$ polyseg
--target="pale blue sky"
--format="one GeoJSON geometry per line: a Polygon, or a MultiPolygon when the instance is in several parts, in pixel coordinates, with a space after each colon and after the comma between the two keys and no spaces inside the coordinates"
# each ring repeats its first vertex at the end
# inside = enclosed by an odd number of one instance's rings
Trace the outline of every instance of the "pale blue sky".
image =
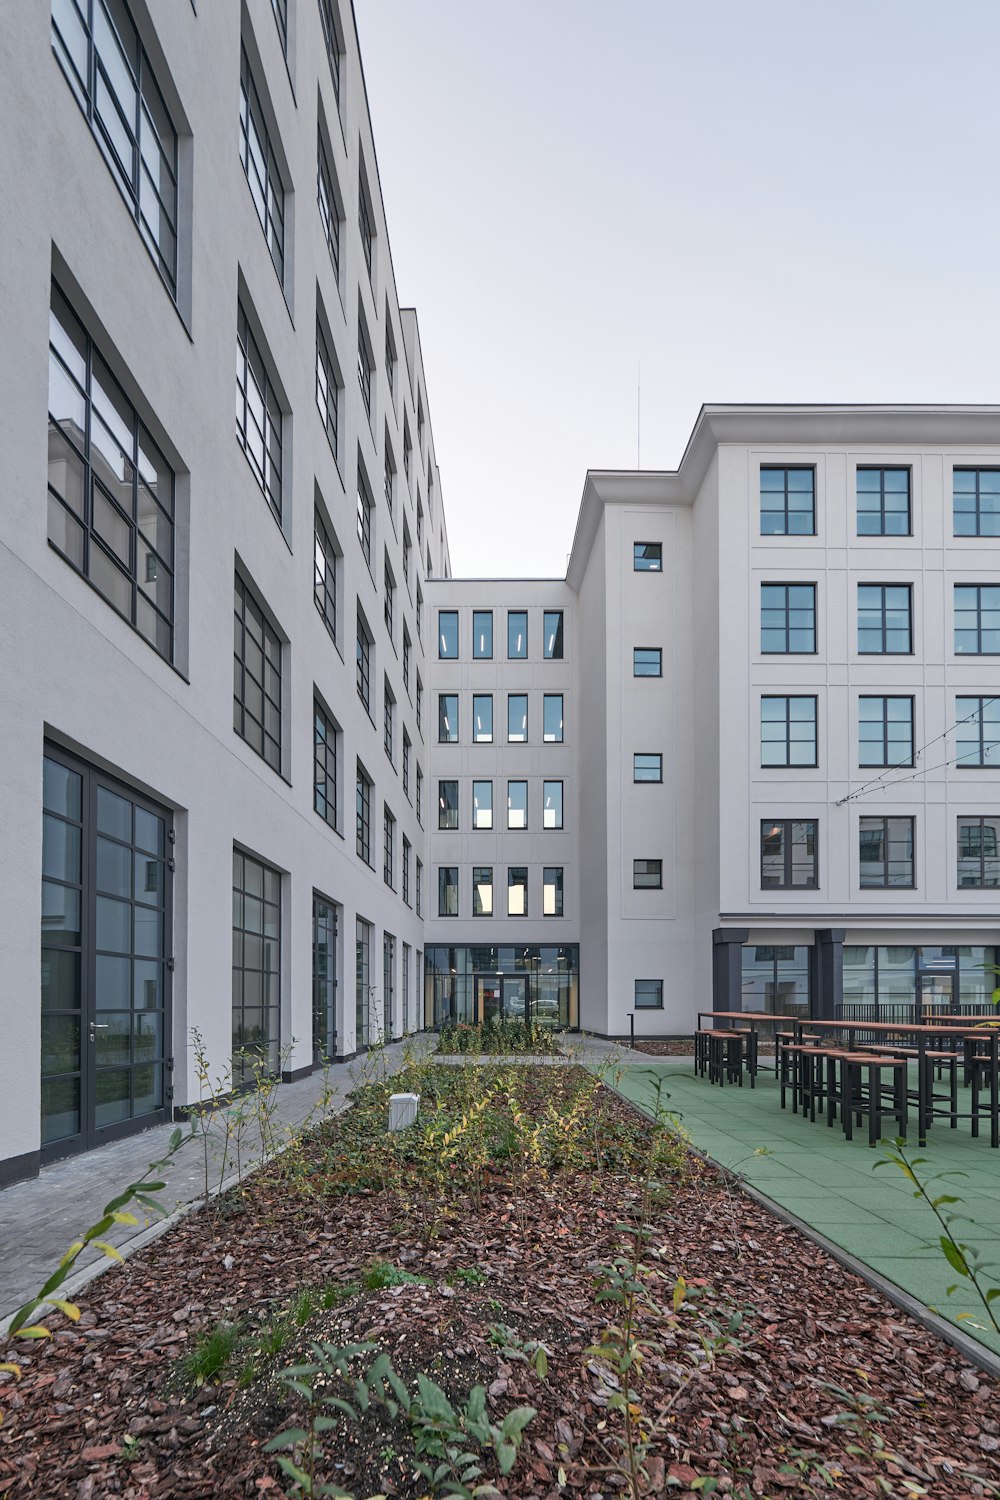
{"type": "Polygon", "coordinates": [[[561,0],[355,0],[399,296],[417,307],[455,574],[562,575],[587,467],[634,467],[636,460],[636,365],[642,370],[642,466],[674,468],[702,401],[999,401],[997,287],[1000,253],[996,104],[1000,6],[993,0],[561,0]]]}

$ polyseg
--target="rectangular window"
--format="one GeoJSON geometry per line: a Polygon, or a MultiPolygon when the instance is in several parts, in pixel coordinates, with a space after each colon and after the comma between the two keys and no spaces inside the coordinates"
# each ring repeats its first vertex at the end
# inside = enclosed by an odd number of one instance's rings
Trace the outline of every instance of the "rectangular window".
{"type": "Polygon", "coordinates": [[[370,424],[372,420],[372,389],[373,361],[368,351],[367,341],[362,326],[359,320],[358,333],[358,352],[357,357],[359,386],[365,411],[370,424]]]}
{"type": "Polygon", "coordinates": [[[457,830],[459,825],[458,794],[458,781],[455,779],[439,780],[439,819],[438,828],[444,830],[457,830]]]}
{"type": "Polygon", "coordinates": [[[318,0],[323,37],[336,99],[340,104],[340,45],[334,17],[333,0],[318,0]]]}
{"type": "Polygon", "coordinates": [[[519,743],[526,742],[528,738],[528,702],[527,695],[517,694],[508,694],[508,743],[519,743]]]}
{"type": "MultiPolygon", "coordinates": [[[[387,431],[384,440],[384,491],[387,507],[391,517],[393,513],[394,501],[394,469],[387,431]]],[[[408,573],[409,557],[405,529],[404,530],[404,578],[408,573]]]]}
{"type": "Polygon", "coordinates": [[[556,611],[545,611],[543,617],[543,657],[547,660],[562,660],[564,653],[563,639],[564,631],[562,610],[556,611]]]}
{"type": "Polygon", "coordinates": [[[528,783],[524,780],[514,780],[507,783],[508,802],[507,825],[508,829],[527,829],[527,793],[528,783]]]}
{"type": "Polygon", "coordinates": [[[473,814],[473,828],[478,829],[493,829],[493,784],[491,780],[482,780],[472,782],[473,814]]]}
{"type": "Polygon", "coordinates": [[[319,702],[314,699],[314,810],[334,830],[338,830],[338,730],[319,702]]]}
{"type": "Polygon", "coordinates": [[[404,622],[403,631],[403,641],[402,672],[404,688],[409,695],[410,689],[410,675],[412,643],[407,629],[404,622]]]}
{"type": "Polygon", "coordinates": [[[1000,831],[1000,817],[961,817],[957,819],[958,842],[958,888],[994,888],[1000,885],[1000,849],[997,844],[1000,831]]]}
{"type": "Polygon", "coordinates": [[[473,696],[472,704],[473,718],[473,740],[477,743],[491,743],[493,739],[493,698],[491,694],[473,696]]]}
{"type": "Polygon", "coordinates": [[[508,644],[507,656],[511,660],[526,659],[528,654],[527,611],[508,611],[507,618],[508,644]]]}
{"type": "Polygon", "coordinates": [[[1000,469],[972,468],[954,468],[953,473],[953,531],[955,536],[995,537],[1000,535],[1000,469]]]}
{"type": "Polygon", "coordinates": [[[408,525],[404,517],[403,528],[403,566],[404,578],[408,591],[410,588],[412,544],[408,525]]]}
{"type": "Polygon", "coordinates": [[[314,602],[333,641],[337,643],[337,580],[338,554],[321,517],[317,510],[314,514],[314,602]]]}
{"type": "Polygon", "coordinates": [[[662,544],[658,542],[635,542],[633,546],[633,571],[662,571],[662,544]]]}
{"type": "Polygon", "coordinates": [[[633,889],[662,889],[662,859],[643,858],[633,860],[633,889]]]}
{"type": "Polygon", "coordinates": [[[410,801],[410,772],[411,742],[404,728],[402,740],[402,779],[404,795],[410,801]]]}
{"type": "Polygon", "coordinates": [[[508,872],[508,891],[507,910],[508,916],[527,916],[527,867],[509,867],[508,872]]]}
{"type": "Polygon", "coordinates": [[[423,599],[422,590],[418,579],[416,586],[415,621],[418,639],[422,639],[422,625],[423,599]]]}
{"type": "Polygon", "coordinates": [[[493,611],[473,611],[473,655],[474,659],[488,660],[493,658],[493,611]]]}
{"type": "Polygon", "coordinates": [[[272,0],[272,8],[278,30],[280,44],[283,53],[287,58],[288,25],[287,8],[287,0],[272,0]]]}
{"type": "MultiPolygon", "coordinates": [[[[408,482],[412,476],[412,447],[408,423],[404,414],[404,472],[408,482]]],[[[423,514],[418,495],[417,516],[417,532],[418,548],[422,540],[422,526],[423,514]]]]}
{"type": "Polygon", "coordinates": [[[339,462],[339,406],[340,384],[321,325],[317,318],[316,331],[316,402],[334,458],[339,462]]]}
{"type": "Polygon", "coordinates": [[[415,801],[416,813],[418,824],[422,826],[423,794],[423,774],[418,764],[416,771],[416,794],[415,801]]]}
{"type": "Polygon", "coordinates": [[[372,640],[366,624],[359,609],[357,619],[356,656],[356,677],[358,694],[368,713],[372,717],[371,688],[371,652],[372,640]]]}
{"type": "Polygon", "coordinates": [[[633,652],[633,677],[662,677],[662,649],[654,647],[634,647],[633,652]]]}
{"type": "Polygon", "coordinates": [[[396,587],[387,549],[384,553],[383,575],[384,583],[384,623],[391,643],[394,633],[396,587]]]}
{"type": "Polygon", "coordinates": [[[862,654],[909,654],[912,650],[911,609],[911,586],[905,585],[858,584],[858,651],[862,654]]]}
{"type": "Polygon", "coordinates": [[[373,1031],[371,1016],[375,988],[370,984],[371,968],[372,925],[359,916],[356,921],[356,1043],[359,1048],[367,1047],[372,1039],[373,1031]]]}
{"type": "Polygon", "coordinates": [[[862,695],[859,699],[859,765],[881,767],[913,766],[914,762],[914,713],[913,698],[908,696],[882,696],[862,695]]]}
{"type": "Polygon", "coordinates": [[[254,474],[280,525],[282,517],[282,413],[260,349],[250,329],[245,311],[240,303],[238,307],[237,396],[237,424],[238,438],[254,474]]]}
{"type": "Polygon", "coordinates": [[[788,767],[815,767],[817,763],[817,700],[815,696],[789,696],[767,695],[761,697],[760,714],[761,746],[761,767],[775,766],[788,767]]]}
{"type": "Polygon", "coordinates": [[[371,865],[371,796],[373,784],[359,761],[357,765],[356,780],[356,847],[358,856],[366,863],[371,865]]]}
{"type": "Polygon", "coordinates": [[[240,155],[256,212],[280,283],[284,285],[284,187],[245,47],[241,46],[240,147],[240,155]]]}
{"type": "Polygon", "coordinates": [[[393,1037],[394,1030],[395,972],[395,937],[388,933],[383,934],[383,1019],[382,1038],[387,1041],[393,1037]]]}
{"type": "Polygon", "coordinates": [[[281,884],[280,873],[246,854],[233,850],[233,967],[232,1028],[235,1084],[251,1081],[253,1059],[258,1059],[268,1073],[277,1073],[280,1061],[281,884]]]}
{"type": "Polygon", "coordinates": [[[438,610],[439,641],[439,659],[458,659],[458,611],[444,610],[438,610]]]}
{"type": "Polygon", "coordinates": [[[563,694],[544,694],[543,699],[543,741],[549,743],[562,743],[564,738],[564,727],[563,694]]]}
{"type": "Polygon", "coordinates": [[[365,261],[370,283],[374,288],[374,235],[368,198],[363,181],[359,175],[359,192],[358,217],[359,229],[365,261]]]}
{"type": "Polygon", "coordinates": [[[635,979],[634,984],[634,1009],[663,1009],[663,981],[659,979],[635,979]]]}
{"type": "Polygon", "coordinates": [[[396,360],[396,355],[389,323],[389,311],[387,305],[386,312],[385,363],[387,382],[390,396],[394,396],[394,380],[396,360]]]}
{"type": "Polygon", "coordinates": [[[364,556],[370,572],[372,571],[372,537],[374,505],[362,473],[359,459],[357,491],[357,532],[364,556]]]}
{"type": "Polygon", "coordinates": [[[563,781],[543,781],[543,827],[547,829],[560,829],[564,828],[563,809],[563,781]]]}
{"type": "Polygon", "coordinates": [[[860,888],[914,887],[914,819],[910,817],[861,817],[859,823],[860,888]]]}
{"type": "Polygon", "coordinates": [[[423,863],[418,857],[415,862],[415,910],[418,917],[422,916],[423,896],[423,863]]]}
{"type": "Polygon", "coordinates": [[[384,748],[390,764],[394,765],[395,721],[396,703],[388,679],[384,678],[384,748]]]}
{"type": "Polygon", "coordinates": [[[458,694],[438,694],[438,735],[439,743],[459,743],[458,694]]]}
{"type": "Polygon", "coordinates": [[[761,584],[761,653],[811,654],[816,652],[816,584],[765,584],[761,584]]]}
{"type": "Polygon", "coordinates": [[[396,821],[388,807],[384,805],[384,882],[390,889],[395,889],[395,877],[394,858],[396,821]]]}
{"type": "Polygon", "coordinates": [[[762,466],[760,472],[760,535],[815,535],[815,470],[811,467],[784,467],[762,466]]]}
{"type": "Polygon", "coordinates": [[[636,752],[633,756],[633,782],[638,783],[646,782],[657,783],[662,783],[663,778],[662,753],[646,752],[636,752]]]}
{"type": "Polygon", "coordinates": [[[173,660],[174,573],[174,474],[57,287],[53,285],[50,317],[48,473],[48,541],[165,660],[173,660]]]}
{"type": "Polygon", "coordinates": [[[910,469],[901,467],[888,468],[860,467],[856,471],[857,535],[896,535],[907,536],[911,534],[910,469]]]}
{"type": "Polygon", "coordinates": [[[817,825],[815,821],[761,820],[761,889],[804,889],[818,887],[817,838],[817,825]]]}
{"type": "Polygon", "coordinates": [[[422,732],[422,713],[423,687],[419,672],[416,675],[415,698],[415,713],[418,732],[422,732]]]}
{"type": "Polygon", "coordinates": [[[314,890],[312,897],[312,1052],[314,1062],[321,1064],[333,1061],[335,1053],[337,981],[337,943],[338,921],[337,908],[314,890]]]}
{"type": "Polygon", "coordinates": [[[125,0],[92,0],[78,5],[71,0],[54,0],[52,11],[52,47],[172,297],[176,298],[178,199],[177,133],[125,0]]]}
{"type": "MultiPolygon", "coordinates": [[[[412,846],[404,834],[402,841],[402,899],[408,907],[411,903],[410,888],[410,875],[412,846]]],[[[404,959],[406,953],[404,948],[404,959]]]]}
{"type": "Polygon", "coordinates": [[[321,131],[318,134],[317,159],[317,199],[324,239],[327,244],[338,288],[340,281],[340,226],[341,218],[338,197],[334,189],[334,182],[321,131]]]}
{"type": "Polygon", "coordinates": [[[956,698],[956,764],[959,768],[990,767],[1000,766],[1000,697],[960,696],[956,698]]]}
{"type": "Polygon", "coordinates": [[[438,871],[439,880],[438,885],[438,917],[458,917],[458,867],[442,867],[438,871]]]}
{"type": "Polygon", "coordinates": [[[954,626],[956,654],[1000,654],[1000,585],[956,585],[954,587],[954,626]]]}
{"type": "Polygon", "coordinates": [[[563,867],[543,867],[543,917],[562,917],[564,913],[564,874],[563,867]]]}
{"type": "Polygon", "coordinates": [[[473,867],[473,917],[493,916],[493,867],[473,867]]]}
{"type": "Polygon", "coordinates": [[[281,643],[238,572],[234,584],[234,729],[276,772],[281,772],[281,643]]]}

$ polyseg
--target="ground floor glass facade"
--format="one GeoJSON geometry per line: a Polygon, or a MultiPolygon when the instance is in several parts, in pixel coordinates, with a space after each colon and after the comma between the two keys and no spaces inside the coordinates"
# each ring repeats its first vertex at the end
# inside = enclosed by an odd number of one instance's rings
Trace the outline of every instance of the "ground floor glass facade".
{"type": "Polygon", "coordinates": [[[477,1025],[488,1019],[522,1019],[545,1025],[575,1028],[579,1023],[579,945],[545,946],[516,946],[492,947],[479,946],[457,947],[429,946],[426,951],[424,1024],[428,1029],[461,1022],[477,1025]]]}
{"type": "Polygon", "coordinates": [[[843,952],[843,999],[848,1011],[865,1005],[880,1013],[918,1006],[924,1011],[938,1013],[955,1007],[993,1010],[992,997],[999,980],[993,969],[997,963],[997,949],[992,946],[918,946],[914,945],[858,946],[845,944],[843,952]]]}

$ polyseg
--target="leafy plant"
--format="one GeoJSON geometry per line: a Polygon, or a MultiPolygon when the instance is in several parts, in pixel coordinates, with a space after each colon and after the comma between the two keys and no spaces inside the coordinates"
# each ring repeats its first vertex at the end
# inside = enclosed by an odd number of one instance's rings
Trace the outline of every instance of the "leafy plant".
{"type": "Polygon", "coordinates": [[[409,1272],[384,1261],[376,1261],[363,1273],[362,1284],[366,1290],[376,1290],[407,1285],[428,1285],[427,1278],[409,1272]]]}
{"type": "Polygon", "coordinates": [[[461,1267],[451,1270],[446,1279],[449,1285],[460,1284],[470,1286],[482,1286],[489,1280],[487,1275],[480,1267],[461,1267]]]}
{"type": "Polygon", "coordinates": [[[546,1379],[548,1371],[548,1362],[552,1352],[541,1340],[522,1340],[515,1330],[504,1324],[491,1324],[489,1330],[490,1342],[500,1349],[501,1354],[507,1359],[525,1363],[540,1380],[546,1379]]]}
{"type": "Polygon", "coordinates": [[[197,1340],[193,1348],[179,1360],[180,1373],[185,1382],[197,1388],[212,1381],[222,1373],[232,1358],[238,1339],[238,1328],[234,1323],[220,1322],[197,1340]]]}

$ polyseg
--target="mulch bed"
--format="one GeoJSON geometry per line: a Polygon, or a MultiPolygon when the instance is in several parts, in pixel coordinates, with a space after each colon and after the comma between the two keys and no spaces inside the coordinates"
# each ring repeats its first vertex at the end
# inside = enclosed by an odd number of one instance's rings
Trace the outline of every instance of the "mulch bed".
{"type": "MultiPolygon", "coordinates": [[[[420,1238],[395,1193],[371,1189],[316,1201],[290,1194],[277,1169],[268,1168],[242,1194],[200,1211],[82,1294],[79,1326],[53,1319],[54,1339],[15,1350],[24,1378],[0,1383],[0,1496],[79,1500],[280,1496],[286,1483],[262,1444],[288,1419],[273,1381],[242,1392],[232,1377],[192,1392],[177,1382],[177,1357],[219,1319],[253,1315],[304,1286],[353,1281],[378,1258],[427,1278],[429,1283],[362,1292],[311,1321],[281,1361],[298,1358],[312,1337],[374,1341],[407,1373],[422,1368],[455,1395],[483,1382],[496,1420],[517,1403],[538,1408],[513,1474],[496,1482],[501,1495],[526,1500],[621,1495],[623,1485],[583,1467],[607,1462],[597,1441],[621,1420],[608,1412],[607,1372],[585,1353],[614,1311],[595,1302],[594,1263],[607,1263],[623,1246],[616,1224],[635,1207],[636,1187],[628,1178],[563,1170],[532,1184],[522,1199],[502,1172],[487,1180],[479,1208],[459,1194],[439,1238],[420,1238]],[[544,1342],[552,1353],[545,1381],[490,1341],[491,1321],[544,1342]],[[487,1276],[484,1285],[464,1285],[452,1273],[477,1267],[487,1276]]],[[[666,1272],[663,1301],[681,1273],[723,1321],[733,1309],[747,1312],[740,1345],[706,1367],[676,1399],[667,1432],[649,1463],[650,1494],[691,1495],[698,1476],[715,1476],[719,1491],[738,1497],[907,1494],[960,1497],[1000,1494],[998,1385],[719,1176],[692,1159],[673,1179],[654,1216],[648,1261],[666,1272]],[[879,1418],[862,1434],[840,1425],[846,1402],[829,1385],[872,1400],[879,1418]],[[871,1456],[876,1443],[899,1459],[891,1464],[871,1456]]],[[[337,1447],[334,1478],[357,1495],[420,1496],[396,1455],[398,1442],[383,1420],[337,1447]]],[[[646,1365],[644,1405],[652,1415],[670,1399],[685,1354],[669,1333],[663,1353],[646,1365]]],[[[601,1089],[593,1109],[635,1131],[635,1115],[616,1095],[601,1089]]]]}

